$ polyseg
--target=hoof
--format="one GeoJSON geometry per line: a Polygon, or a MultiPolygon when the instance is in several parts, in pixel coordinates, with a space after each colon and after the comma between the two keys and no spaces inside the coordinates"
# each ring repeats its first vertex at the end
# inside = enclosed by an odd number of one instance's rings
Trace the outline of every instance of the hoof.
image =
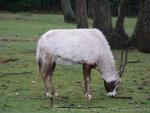
{"type": "Polygon", "coordinates": [[[56,97],[60,96],[59,93],[55,92],[54,93],[44,92],[44,95],[47,97],[57,96],[56,97]]]}
{"type": "Polygon", "coordinates": [[[52,97],[52,95],[48,92],[44,92],[44,95],[47,97],[52,97]]]}
{"type": "Polygon", "coordinates": [[[90,100],[94,97],[90,94],[85,94],[85,97],[89,100],[90,100]]]}
{"type": "Polygon", "coordinates": [[[58,97],[60,96],[59,93],[56,92],[52,94],[55,96],[58,97]]]}

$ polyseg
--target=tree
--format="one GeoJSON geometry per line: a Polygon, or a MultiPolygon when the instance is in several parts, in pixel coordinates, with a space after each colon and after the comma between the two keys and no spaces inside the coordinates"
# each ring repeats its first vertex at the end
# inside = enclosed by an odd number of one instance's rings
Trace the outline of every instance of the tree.
{"type": "Polygon", "coordinates": [[[103,33],[106,37],[110,44],[112,48],[116,48],[113,46],[115,46],[115,42],[112,40],[113,34],[113,29],[110,10],[109,4],[109,0],[93,0],[94,13],[93,18],[93,26],[94,28],[98,28],[99,30],[103,32],[103,33]]]}
{"type": "Polygon", "coordinates": [[[93,11],[94,13],[93,8],[93,0],[87,0],[87,7],[88,17],[93,18],[93,11]]]}
{"type": "Polygon", "coordinates": [[[75,23],[76,21],[76,17],[72,9],[71,5],[70,0],[61,0],[61,3],[64,15],[64,21],[70,23],[75,23]]]}
{"type": "MultiPolygon", "coordinates": [[[[111,13],[110,9],[109,0],[93,0],[94,13],[93,26],[95,28],[97,28],[103,32],[109,42],[109,43],[111,47],[111,48],[118,49],[122,48],[123,43],[124,45],[125,40],[123,40],[123,37],[121,33],[120,32],[120,31],[115,32],[115,30],[113,29],[111,17],[111,13]]],[[[122,30],[124,30],[123,28],[124,18],[124,14],[121,14],[118,19],[118,21],[116,25],[116,30],[117,28],[118,27],[122,27],[122,30]],[[123,19],[122,17],[123,15],[123,19]]],[[[124,13],[123,10],[120,10],[120,13],[124,13]]],[[[125,35],[125,32],[124,33],[125,35]]]]}
{"type": "Polygon", "coordinates": [[[150,0],[140,0],[140,4],[139,13],[137,20],[136,26],[132,36],[132,42],[134,46],[138,49],[143,52],[146,52],[150,53],[150,0]]]}
{"type": "Polygon", "coordinates": [[[117,34],[121,36],[123,41],[126,42],[129,38],[129,37],[126,33],[124,29],[124,19],[127,13],[128,5],[128,0],[120,0],[120,6],[119,7],[118,16],[114,30],[117,34]]]}
{"type": "Polygon", "coordinates": [[[76,0],[76,4],[75,2],[76,6],[77,23],[77,28],[88,28],[88,20],[87,11],[86,0],[76,0]]]}

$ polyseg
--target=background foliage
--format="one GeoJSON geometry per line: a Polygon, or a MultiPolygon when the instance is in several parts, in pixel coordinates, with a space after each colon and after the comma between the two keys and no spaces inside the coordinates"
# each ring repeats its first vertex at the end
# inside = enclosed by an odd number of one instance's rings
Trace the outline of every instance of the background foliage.
{"type": "Polygon", "coordinates": [[[35,10],[40,11],[47,10],[45,11],[52,10],[58,10],[60,7],[60,0],[0,0],[0,10],[4,10],[16,12],[17,11],[33,11],[35,10]],[[58,7],[53,7],[56,6],[58,7]]]}
{"type": "MultiPolygon", "coordinates": [[[[21,11],[31,11],[38,12],[36,11],[44,12],[59,11],[59,12],[62,11],[61,4],[61,0],[0,0],[0,10],[3,11],[10,11],[14,12],[21,11]]],[[[139,0],[129,0],[129,7],[128,9],[129,11],[128,15],[131,16],[136,16],[138,14],[139,4],[139,0]]],[[[113,16],[117,16],[118,12],[118,8],[120,1],[121,0],[110,0],[111,12],[111,13],[113,16]]],[[[71,0],[72,5],[74,8],[74,4],[73,6],[75,0],[71,0]]]]}

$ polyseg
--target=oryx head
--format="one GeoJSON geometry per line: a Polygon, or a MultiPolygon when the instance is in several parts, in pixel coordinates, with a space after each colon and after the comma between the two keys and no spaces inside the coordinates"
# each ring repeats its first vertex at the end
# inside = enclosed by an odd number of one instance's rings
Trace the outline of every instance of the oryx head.
{"type": "Polygon", "coordinates": [[[116,80],[109,82],[104,81],[104,85],[107,92],[108,97],[109,96],[113,96],[112,97],[116,95],[117,93],[117,89],[120,82],[120,79],[119,79],[117,80],[116,80]]]}
{"type": "Polygon", "coordinates": [[[119,84],[121,80],[121,78],[123,74],[125,67],[127,63],[128,50],[127,46],[125,49],[122,49],[121,54],[121,63],[119,68],[119,72],[117,73],[116,74],[117,78],[113,80],[109,81],[105,81],[104,79],[104,85],[107,92],[108,97],[109,96],[113,96],[112,97],[116,95],[117,93],[117,89],[119,84]],[[124,54],[125,52],[125,56],[124,54]]]}

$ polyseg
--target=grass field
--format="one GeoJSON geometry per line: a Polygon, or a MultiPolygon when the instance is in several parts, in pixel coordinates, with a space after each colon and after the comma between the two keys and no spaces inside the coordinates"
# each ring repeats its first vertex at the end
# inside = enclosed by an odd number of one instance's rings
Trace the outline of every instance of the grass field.
{"type": "MultiPolygon", "coordinates": [[[[125,73],[120,84],[118,93],[117,98],[112,98],[105,96],[105,92],[101,75],[95,70],[92,71],[92,93],[95,98],[89,101],[85,99],[83,94],[82,77],[82,69],[80,65],[74,66],[57,66],[54,75],[54,82],[56,89],[61,96],[62,97],[54,97],[54,106],[70,106],[73,108],[50,108],[50,99],[43,96],[43,86],[41,78],[38,73],[38,70],[35,61],[35,56],[36,40],[45,32],[50,29],[59,28],[75,28],[77,25],[64,23],[62,15],[46,14],[37,14],[19,13],[15,14],[5,13],[1,13],[0,16],[0,113],[61,113],[71,113],[69,112],[78,113],[92,113],[90,112],[99,113],[150,113],[150,55],[148,54],[141,53],[135,50],[129,50],[129,60],[133,60],[140,59],[140,62],[136,64],[131,64],[127,65],[125,73]],[[96,107],[94,108],[76,108],[77,107],[83,106],[96,107]]],[[[132,32],[136,21],[134,18],[133,18],[127,18],[125,26],[127,31],[130,36],[132,32]]],[[[119,64],[119,58],[120,50],[113,50],[116,61],[117,68],[119,64]]],[[[116,18],[113,18],[113,23],[115,23],[116,18]]],[[[88,23],[92,24],[91,19],[88,23]]]]}

